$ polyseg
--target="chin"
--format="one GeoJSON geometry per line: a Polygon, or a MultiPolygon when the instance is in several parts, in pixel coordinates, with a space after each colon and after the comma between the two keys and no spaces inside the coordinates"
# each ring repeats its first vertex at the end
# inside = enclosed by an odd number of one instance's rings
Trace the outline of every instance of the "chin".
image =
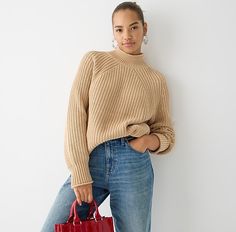
{"type": "Polygon", "coordinates": [[[136,48],[130,48],[124,47],[123,50],[128,53],[131,54],[138,54],[142,51],[140,51],[136,48]]]}

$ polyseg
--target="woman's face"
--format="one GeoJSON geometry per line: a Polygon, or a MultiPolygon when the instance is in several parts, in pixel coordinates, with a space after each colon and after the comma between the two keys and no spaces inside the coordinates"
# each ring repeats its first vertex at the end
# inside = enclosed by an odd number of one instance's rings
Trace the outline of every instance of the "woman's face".
{"type": "Polygon", "coordinates": [[[128,9],[123,10],[120,10],[114,14],[113,19],[113,33],[114,37],[117,42],[120,49],[125,52],[131,54],[139,54],[141,53],[141,49],[143,38],[147,31],[147,25],[145,22],[143,27],[142,22],[138,17],[138,16],[136,12],[128,9]]]}

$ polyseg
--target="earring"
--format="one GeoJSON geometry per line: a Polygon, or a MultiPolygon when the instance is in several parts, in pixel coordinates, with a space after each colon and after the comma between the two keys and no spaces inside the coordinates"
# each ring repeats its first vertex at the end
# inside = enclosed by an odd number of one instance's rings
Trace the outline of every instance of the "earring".
{"type": "Polygon", "coordinates": [[[148,36],[146,35],[144,35],[143,40],[144,44],[146,45],[148,42],[148,36]]]}
{"type": "Polygon", "coordinates": [[[115,48],[116,48],[118,44],[116,40],[114,39],[112,39],[112,47],[115,48]]]}

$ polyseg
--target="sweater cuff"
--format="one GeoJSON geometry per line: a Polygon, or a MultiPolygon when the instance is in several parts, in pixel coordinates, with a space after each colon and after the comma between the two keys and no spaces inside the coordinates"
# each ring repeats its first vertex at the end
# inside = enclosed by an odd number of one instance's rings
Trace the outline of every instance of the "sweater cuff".
{"type": "Polygon", "coordinates": [[[71,188],[77,187],[78,186],[87,184],[92,183],[93,183],[93,181],[88,167],[80,167],[74,166],[70,168],[71,174],[71,188]]]}
{"type": "Polygon", "coordinates": [[[154,150],[148,150],[152,153],[153,153],[157,154],[162,152],[166,150],[167,150],[167,149],[169,146],[170,145],[168,140],[163,134],[157,133],[150,133],[158,137],[160,141],[160,145],[158,149],[154,150]]]}

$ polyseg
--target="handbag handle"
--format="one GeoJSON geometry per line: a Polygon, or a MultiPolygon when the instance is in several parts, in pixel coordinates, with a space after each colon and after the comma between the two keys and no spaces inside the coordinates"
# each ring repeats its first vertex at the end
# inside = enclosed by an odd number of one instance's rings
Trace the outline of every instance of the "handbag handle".
{"type": "MultiPolygon", "coordinates": [[[[67,223],[80,224],[82,223],[82,221],[79,217],[77,213],[76,206],[77,208],[78,202],[76,199],[72,204],[70,211],[69,220],[68,218],[67,223]]],[[[88,204],[90,205],[89,212],[87,219],[90,217],[93,212],[93,207],[94,205],[96,210],[95,217],[96,221],[101,219],[102,218],[99,212],[97,204],[95,200],[93,199],[94,200],[90,203],[88,204]]]]}
{"type": "Polygon", "coordinates": [[[97,202],[93,199],[91,203],[90,202],[90,207],[89,212],[87,218],[87,219],[91,218],[92,214],[93,216],[94,210],[94,205],[95,207],[95,219],[97,220],[101,220],[102,217],[101,216],[98,209],[97,202]]]}

